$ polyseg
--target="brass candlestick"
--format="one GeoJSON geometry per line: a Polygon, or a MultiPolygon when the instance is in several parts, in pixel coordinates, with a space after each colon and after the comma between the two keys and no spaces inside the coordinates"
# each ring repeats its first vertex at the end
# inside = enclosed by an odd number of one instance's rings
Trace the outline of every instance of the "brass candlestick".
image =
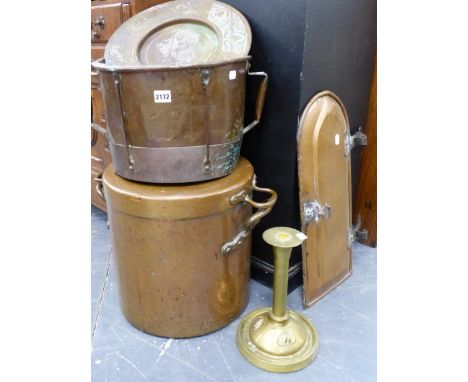
{"type": "Polygon", "coordinates": [[[251,312],[241,320],[237,333],[237,346],[242,355],[250,362],[256,366],[265,370],[275,372],[291,372],[307,367],[314,359],[318,350],[318,334],[313,325],[301,314],[288,310],[286,302],[287,298],[288,272],[290,255],[293,247],[300,245],[307,237],[299,231],[286,227],[275,227],[263,232],[263,239],[273,247],[274,255],[274,263],[273,304],[272,308],[260,308],[251,312]]]}

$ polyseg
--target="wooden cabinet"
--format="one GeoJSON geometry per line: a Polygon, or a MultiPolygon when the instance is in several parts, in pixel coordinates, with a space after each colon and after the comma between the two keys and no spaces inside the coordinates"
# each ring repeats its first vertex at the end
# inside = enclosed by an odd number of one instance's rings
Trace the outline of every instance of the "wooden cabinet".
{"type": "Polygon", "coordinates": [[[91,10],[91,37],[93,43],[104,42],[108,41],[115,30],[125,21],[131,17],[130,6],[130,2],[94,1],[91,10]]]}
{"type": "MultiPolygon", "coordinates": [[[[125,21],[137,13],[145,9],[168,0],[131,0],[127,1],[109,0],[96,0],[91,2],[91,61],[95,60],[104,56],[105,47],[107,42],[115,30],[125,21]]],[[[112,162],[107,141],[104,136],[91,129],[91,200],[92,204],[106,212],[106,204],[96,191],[97,178],[101,175],[105,168],[112,162]]],[[[97,73],[91,69],[91,121],[106,128],[106,125],[104,106],[100,89],[99,79],[97,73]]]]}
{"type": "Polygon", "coordinates": [[[375,64],[374,73],[369,100],[368,114],[366,127],[365,131],[367,135],[368,144],[364,150],[361,164],[359,184],[354,211],[354,222],[361,221],[361,229],[366,229],[368,232],[368,238],[360,241],[375,248],[377,244],[377,144],[377,74],[376,72],[377,64],[375,64]]]}

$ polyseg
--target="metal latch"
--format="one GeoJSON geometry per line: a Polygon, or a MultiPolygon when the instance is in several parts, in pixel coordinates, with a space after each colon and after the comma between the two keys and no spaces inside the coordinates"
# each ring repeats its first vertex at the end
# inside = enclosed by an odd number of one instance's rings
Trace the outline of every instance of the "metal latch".
{"type": "Polygon", "coordinates": [[[304,202],[304,222],[307,223],[313,221],[317,222],[323,217],[328,219],[331,215],[331,207],[325,204],[320,203],[316,200],[309,202],[304,202]]]}
{"type": "Polygon", "coordinates": [[[355,146],[360,145],[366,146],[367,144],[367,135],[362,132],[362,126],[359,126],[358,131],[353,135],[351,135],[349,130],[346,131],[345,134],[344,144],[345,148],[345,157],[348,157],[350,155],[351,151],[355,146]]]}
{"type": "Polygon", "coordinates": [[[356,224],[355,225],[350,227],[348,231],[348,248],[350,248],[353,242],[357,240],[357,241],[366,240],[368,239],[368,231],[364,229],[360,231],[361,221],[360,216],[359,216],[356,224]]]}

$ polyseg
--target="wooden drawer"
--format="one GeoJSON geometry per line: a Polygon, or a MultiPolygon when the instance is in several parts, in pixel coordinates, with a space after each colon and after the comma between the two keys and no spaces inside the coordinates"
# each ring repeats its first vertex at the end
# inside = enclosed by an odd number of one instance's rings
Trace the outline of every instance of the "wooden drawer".
{"type": "Polygon", "coordinates": [[[136,14],[148,8],[171,0],[139,0],[134,2],[133,7],[134,5],[134,14],[136,14]]]}
{"type": "Polygon", "coordinates": [[[131,11],[130,2],[124,2],[118,2],[110,4],[105,4],[93,5],[91,8],[91,42],[107,42],[115,30],[125,21],[131,17],[131,11]]]}
{"type": "MultiPolygon", "coordinates": [[[[98,44],[94,44],[91,48],[91,62],[100,58],[104,58],[105,48],[106,44],[99,43],[98,44]]],[[[100,85],[99,80],[98,74],[91,66],[91,82],[92,86],[97,87],[100,85]]]]}
{"type": "Polygon", "coordinates": [[[100,82],[99,78],[98,73],[93,70],[91,70],[91,84],[92,88],[98,88],[100,84],[100,82]]]}
{"type": "Polygon", "coordinates": [[[106,44],[100,43],[96,44],[93,44],[91,48],[91,60],[93,61],[104,57],[105,52],[106,44]]]}
{"type": "Polygon", "coordinates": [[[104,169],[107,165],[111,163],[110,154],[107,144],[106,138],[101,134],[97,132],[93,129],[91,129],[91,156],[93,160],[97,163],[104,169]]]}

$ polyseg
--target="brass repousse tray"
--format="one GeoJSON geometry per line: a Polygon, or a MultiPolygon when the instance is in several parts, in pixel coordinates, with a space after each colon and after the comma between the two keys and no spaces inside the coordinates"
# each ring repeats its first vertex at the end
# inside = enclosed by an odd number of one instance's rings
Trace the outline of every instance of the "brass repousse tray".
{"type": "Polygon", "coordinates": [[[250,49],[251,43],[251,30],[248,22],[240,12],[231,6],[215,0],[176,0],[152,7],[136,15],[125,22],[113,33],[106,47],[105,54],[105,61],[107,65],[128,66],[159,65],[166,67],[175,67],[201,64],[232,59],[247,56],[250,49]]]}

